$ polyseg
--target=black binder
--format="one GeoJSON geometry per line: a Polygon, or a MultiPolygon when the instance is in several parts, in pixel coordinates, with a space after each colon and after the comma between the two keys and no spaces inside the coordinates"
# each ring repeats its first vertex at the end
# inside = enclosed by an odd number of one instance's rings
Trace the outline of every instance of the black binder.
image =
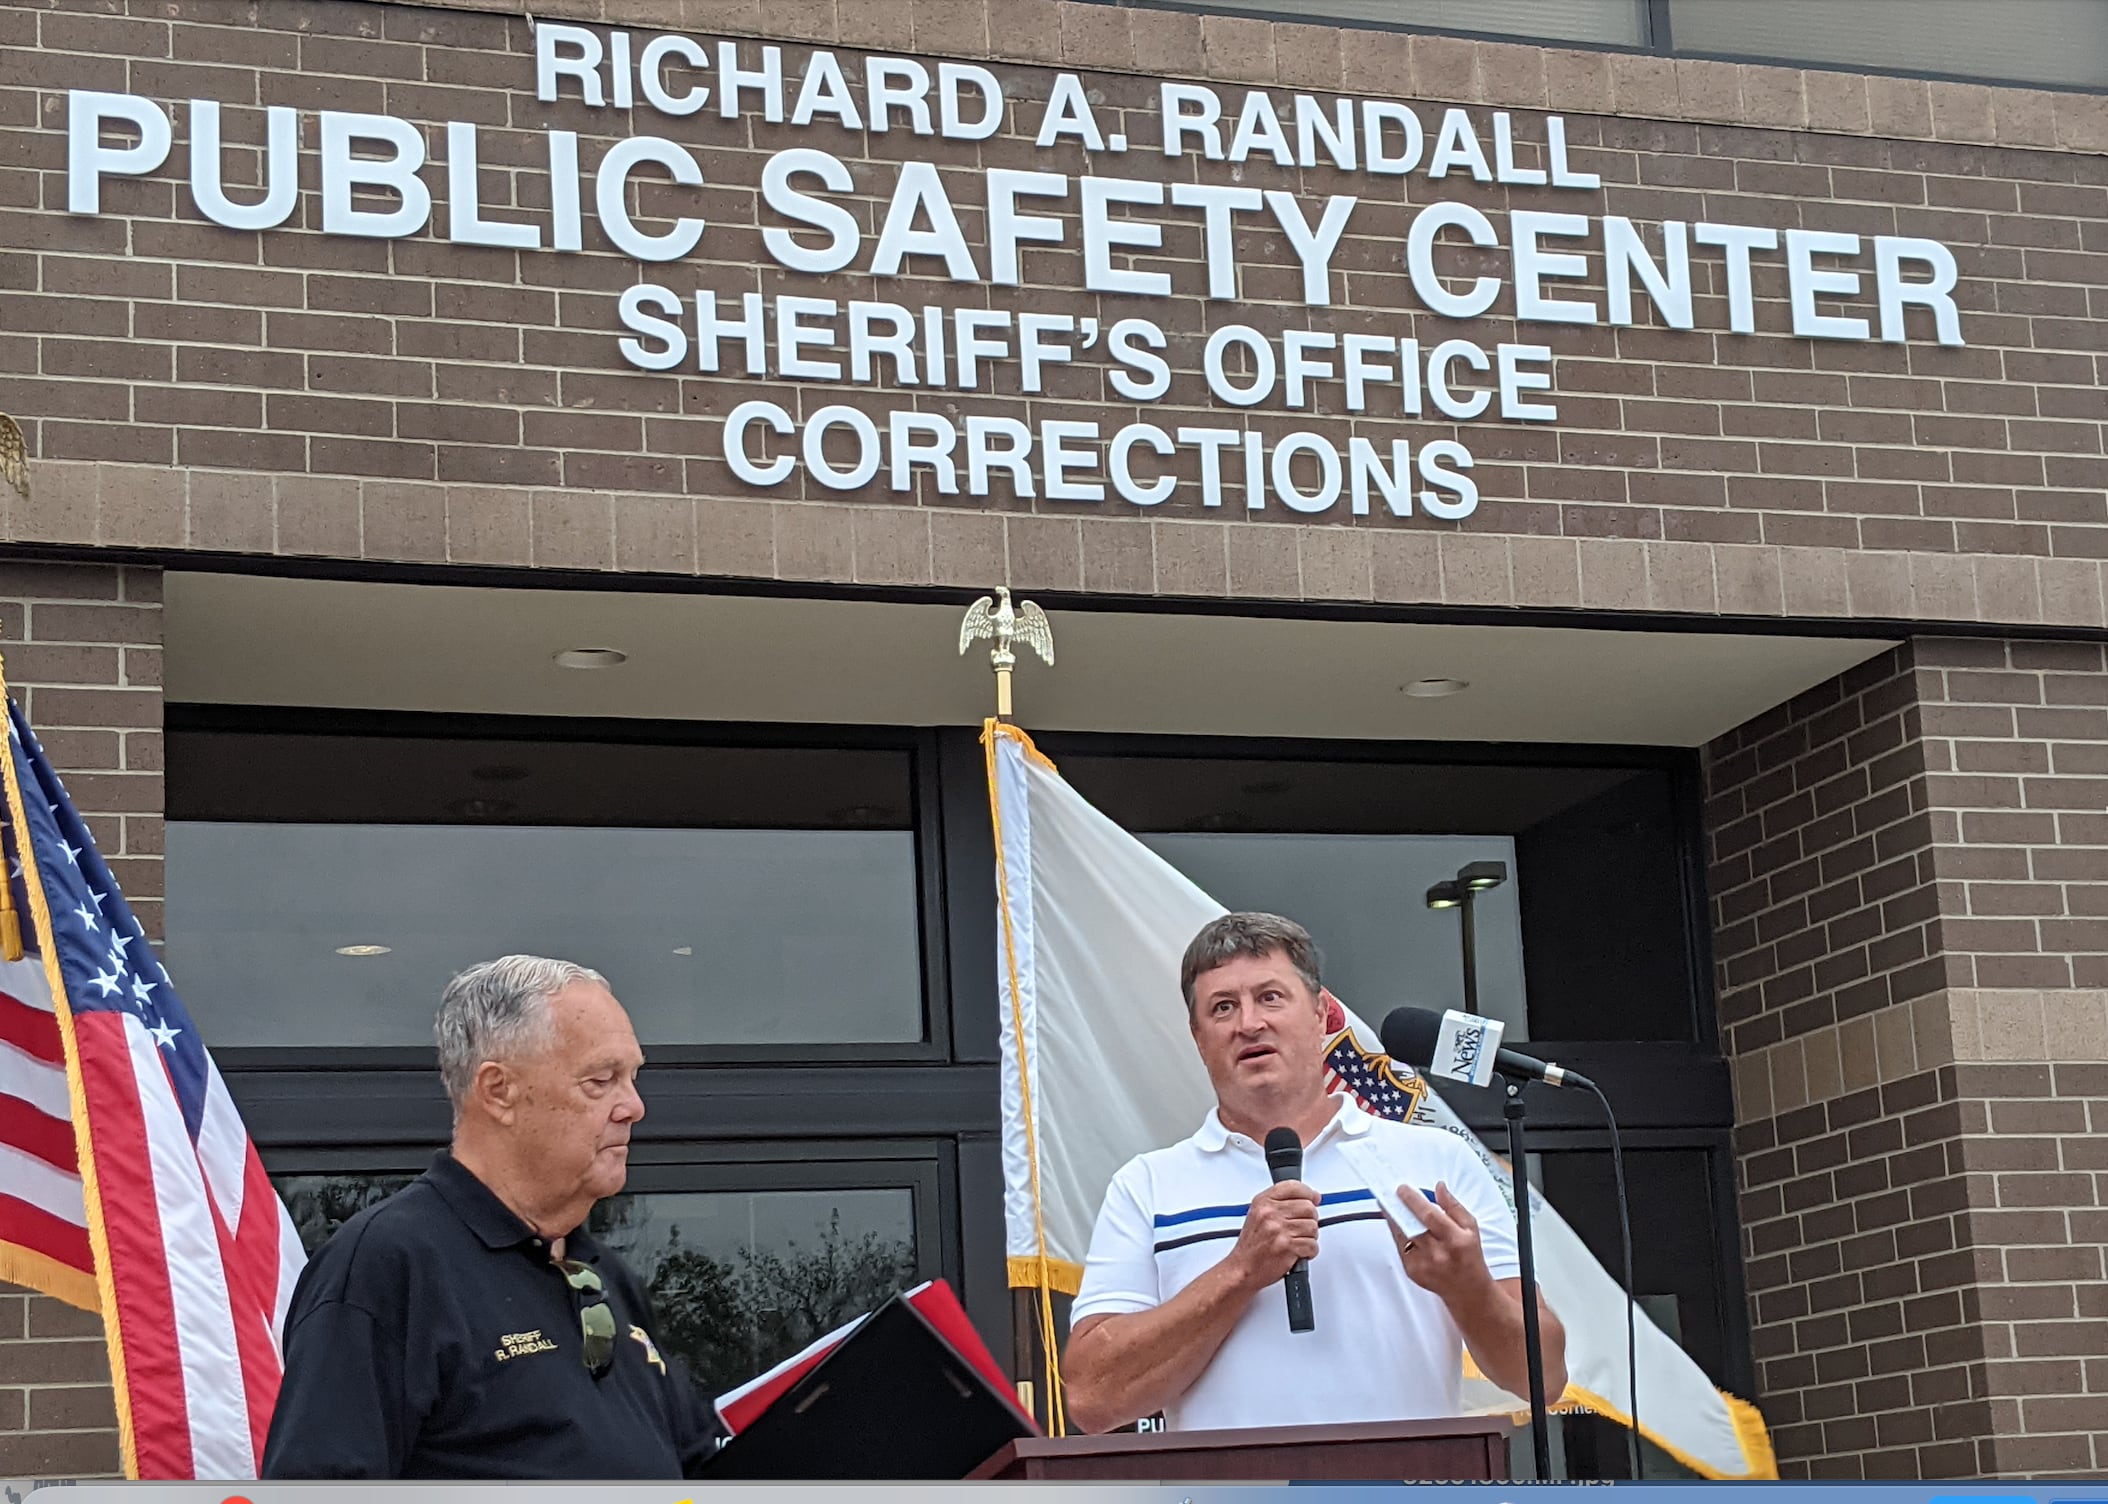
{"type": "Polygon", "coordinates": [[[1037,1433],[1028,1418],[901,1295],[887,1301],[818,1364],[702,1465],[697,1477],[709,1480],[852,1480],[917,1481],[961,1480],[1010,1441],[1037,1433]]]}

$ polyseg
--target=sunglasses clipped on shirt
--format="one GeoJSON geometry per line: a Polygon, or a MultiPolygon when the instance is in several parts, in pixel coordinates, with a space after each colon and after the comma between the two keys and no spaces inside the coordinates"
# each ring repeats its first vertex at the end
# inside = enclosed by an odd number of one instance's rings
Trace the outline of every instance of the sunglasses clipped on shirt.
{"type": "Polygon", "coordinates": [[[601,1278],[591,1265],[571,1258],[555,1261],[575,1295],[580,1297],[579,1308],[584,1364],[596,1380],[611,1368],[615,1351],[616,1331],[615,1320],[601,1278]]]}

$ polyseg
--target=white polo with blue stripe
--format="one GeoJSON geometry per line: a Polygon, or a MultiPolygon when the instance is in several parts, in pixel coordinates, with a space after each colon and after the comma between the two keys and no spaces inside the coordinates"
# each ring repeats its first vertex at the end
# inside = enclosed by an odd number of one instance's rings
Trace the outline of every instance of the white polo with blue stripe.
{"type": "MultiPolygon", "coordinates": [[[[1408,1278],[1373,1188],[1411,1185],[1430,1194],[1440,1181],[1473,1213],[1494,1279],[1519,1278],[1513,1217],[1498,1186],[1470,1148],[1446,1130],[1378,1120],[1342,1095],[1336,1116],[1306,1147],[1302,1180],[1320,1194],[1320,1256],[1309,1263],[1316,1330],[1290,1333],[1280,1285],[1261,1290],[1197,1381],[1165,1410],[1166,1425],[1178,1430],[1432,1418],[1458,1413],[1463,1337],[1440,1299],[1408,1278]]],[[[1228,1131],[1212,1110],[1198,1132],[1181,1143],[1136,1157],[1114,1176],[1096,1224],[1070,1325],[1089,1317],[1144,1312],[1167,1302],[1232,1251],[1252,1199],[1272,1184],[1261,1143],[1228,1131]]]]}

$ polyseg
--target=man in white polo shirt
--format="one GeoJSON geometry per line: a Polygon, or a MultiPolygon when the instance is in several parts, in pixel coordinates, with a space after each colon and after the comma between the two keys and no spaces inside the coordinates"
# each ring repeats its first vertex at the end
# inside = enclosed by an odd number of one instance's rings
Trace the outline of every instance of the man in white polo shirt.
{"type": "MultiPolygon", "coordinates": [[[[1469,1148],[1443,1130],[1379,1120],[1325,1087],[1326,1034],[1316,951],[1307,930],[1277,915],[1228,914],[1206,926],[1187,949],[1181,973],[1191,1029],[1219,1102],[1191,1139],[1132,1159],[1112,1180],[1093,1234],[1064,1364],[1068,1417],[1083,1431],[1105,1431],[1160,1412],[1173,1430],[1436,1417],[1457,1414],[1464,1348],[1485,1375],[1512,1394],[1528,1394],[1515,1223],[1498,1186],[1469,1148]],[[1292,1128],[1304,1146],[1303,1180],[1273,1184],[1262,1148],[1269,1131],[1292,1128]],[[1290,1332],[1281,1281],[1298,1258],[1308,1260],[1315,1330],[1290,1332]],[[1381,1210],[1377,1192],[1394,1192],[1415,1225],[1403,1231],[1381,1210]]],[[[1539,1298],[1546,1394],[1565,1389],[1564,1328],[1539,1298]]]]}

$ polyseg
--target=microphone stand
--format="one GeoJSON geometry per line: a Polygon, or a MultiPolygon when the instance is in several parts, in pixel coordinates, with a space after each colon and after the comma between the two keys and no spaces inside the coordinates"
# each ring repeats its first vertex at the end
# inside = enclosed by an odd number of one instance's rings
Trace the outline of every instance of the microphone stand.
{"type": "Polygon", "coordinates": [[[1548,1417],[1531,1227],[1529,1191],[1524,1142],[1523,1080],[1502,1076],[1505,1097],[1503,1113],[1506,1122],[1517,1223],[1517,1244],[1522,1290],[1525,1348],[1536,1475],[1538,1482],[1550,1482],[1548,1417]]]}

